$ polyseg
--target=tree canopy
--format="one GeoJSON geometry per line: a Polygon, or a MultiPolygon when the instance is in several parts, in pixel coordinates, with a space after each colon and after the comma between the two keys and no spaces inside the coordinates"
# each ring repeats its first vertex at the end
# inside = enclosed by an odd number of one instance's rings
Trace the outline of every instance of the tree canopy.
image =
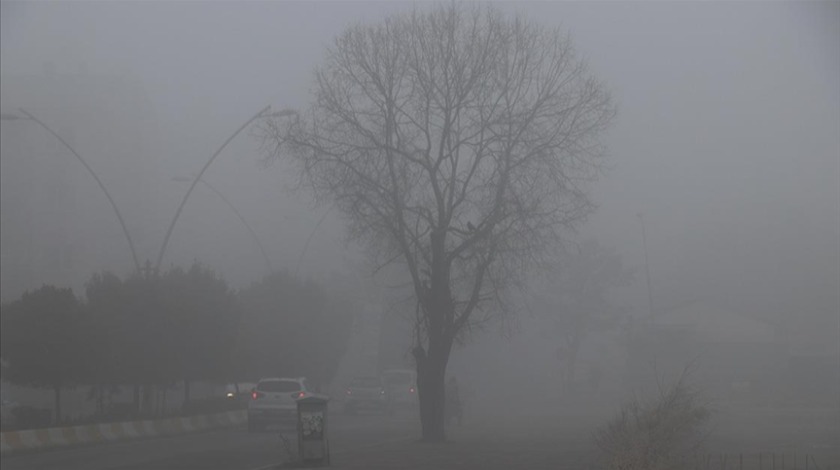
{"type": "Polygon", "coordinates": [[[85,321],[83,305],[71,290],[44,284],[41,288],[23,294],[21,298],[3,306],[0,316],[0,356],[10,364],[3,377],[12,382],[55,390],[55,416],[57,421],[62,418],[61,410],[60,391],[62,387],[77,385],[90,367],[91,351],[88,347],[91,339],[85,321]]]}
{"type": "Polygon", "coordinates": [[[521,279],[530,267],[556,248],[564,230],[577,225],[594,209],[587,187],[597,178],[604,149],[599,139],[615,112],[606,88],[590,74],[567,36],[519,17],[508,19],[492,6],[452,3],[389,18],[377,24],[351,26],[327,49],[325,61],[317,70],[312,105],[296,117],[271,120],[264,129],[265,143],[271,156],[289,155],[299,168],[302,183],[321,198],[332,201],[347,218],[350,237],[361,244],[379,266],[400,262],[410,277],[418,305],[417,359],[424,439],[443,440],[443,377],[454,338],[473,321],[482,321],[503,288],[521,279]]]}
{"type": "Polygon", "coordinates": [[[186,270],[176,267],[158,276],[147,277],[136,275],[123,280],[110,273],[94,274],[87,286],[87,295],[92,323],[96,326],[101,351],[107,351],[100,358],[99,376],[107,383],[138,384],[167,384],[182,380],[205,380],[224,379],[226,363],[236,337],[239,317],[235,292],[211,270],[197,263],[186,270]]]}

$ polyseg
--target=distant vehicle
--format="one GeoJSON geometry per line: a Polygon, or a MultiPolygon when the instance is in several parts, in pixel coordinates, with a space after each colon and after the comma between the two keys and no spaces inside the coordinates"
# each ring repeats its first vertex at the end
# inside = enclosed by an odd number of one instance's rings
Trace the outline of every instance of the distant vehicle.
{"type": "Polygon", "coordinates": [[[229,399],[233,399],[246,400],[251,397],[251,393],[256,387],[256,383],[250,382],[242,382],[238,383],[230,383],[225,386],[225,397],[229,399]]]}
{"type": "Polygon", "coordinates": [[[395,407],[412,408],[418,406],[417,380],[417,376],[415,371],[408,369],[393,369],[382,372],[382,378],[385,384],[386,391],[395,407]]]}
{"type": "Polygon", "coordinates": [[[351,414],[364,409],[370,409],[386,413],[390,413],[393,409],[391,401],[391,394],[387,393],[387,389],[385,383],[382,378],[373,376],[374,377],[355,377],[345,391],[345,396],[344,409],[346,413],[351,414]]]}
{"type": "Polygon", "coordinates": [[[270,425],[275,424],[288,426],[296,423],[297,400],[314,394],[306,378],[301,377],[297,378],[267,378],[261,379],[251,393],[251,397],[248,401],[247,411],[249,432],[256,432],[270,425]]]}

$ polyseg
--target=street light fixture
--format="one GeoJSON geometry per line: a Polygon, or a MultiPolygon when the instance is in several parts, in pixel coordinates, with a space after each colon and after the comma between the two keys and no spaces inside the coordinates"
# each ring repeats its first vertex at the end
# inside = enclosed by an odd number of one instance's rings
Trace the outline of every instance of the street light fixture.
{"type": "Polygon", "coordinates": [[[254,121],[262,118],[287,116],[296,115],[297,111],[285,109],[274,113],[269,112],[272,106],[268,105],[257,113],[236,130],[216,151],[208,160],[199,172],[193,179],[191,184],[180,204],[168,228],[154,267],[157,273],[161,264],[170,238],[175,225],[191,193],[208,168],[229,143],[240,133],[254,121]]]}
{"type": "MultiPolygon", "coordinates": [[[[224,196],[222,192],[205,180],[201,178],[200,182],[216,194],[235,214],[246,228],[259,248],[268,270],[269,274],[273,272],[270,260],[265,250],[256,233],[232,203],[224,196]]],[[[172,178],[173,181],[185,183],[193,180],[192,178],[184,176],[177,176],[172,178]]]]}

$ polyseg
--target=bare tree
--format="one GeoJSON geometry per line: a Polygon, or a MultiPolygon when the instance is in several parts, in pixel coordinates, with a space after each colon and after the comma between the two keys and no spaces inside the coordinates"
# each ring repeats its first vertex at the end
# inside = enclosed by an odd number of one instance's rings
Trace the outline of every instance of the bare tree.
{"type": "Polygon", "coordinates": [[[521,18],[508,19],[491,6],[450,4],[429,10],[391,17],[378,24],[353,26],[336,38],[315,76],[314,101],[308,110],[292,119],[273,120],[263,128],[268,155],[289,154],[299,165],[302,181],[319,198],[330,200],[347,218],[350,238],[365,246],[378,268],[400,262],[408,272],[417,302],[416,360],[423,440],[444,440],[444,377],[453,342],[473,324],[507,309],[498,293],[525,277],[526,270],[557,246],[561,233],[580,222],[594,209],[586,189],[598,177],[603,147],[598,139],[615,113],[606,89],[588,73],[585,63],[576,56],[569,39],[556,30],[547,30],[521,18]]]}

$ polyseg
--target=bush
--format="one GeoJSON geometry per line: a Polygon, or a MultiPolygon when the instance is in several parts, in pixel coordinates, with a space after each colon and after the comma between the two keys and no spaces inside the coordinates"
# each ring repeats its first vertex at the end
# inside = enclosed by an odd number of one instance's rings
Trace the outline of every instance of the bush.
{"type": "Polygon", "coordinates": [[[623,406],[617,416],[597,430],[595,434],[596,445],[603,455],[603,468],[610,470],[675,470],[692,468],[692,463],[702,450],[704,438],[704,426],[711,413],[700,401],[697,393],[688,386],[684,375],[669,388],[661,389],[658,398],[647,403],[636,398],[623,406]]]}

